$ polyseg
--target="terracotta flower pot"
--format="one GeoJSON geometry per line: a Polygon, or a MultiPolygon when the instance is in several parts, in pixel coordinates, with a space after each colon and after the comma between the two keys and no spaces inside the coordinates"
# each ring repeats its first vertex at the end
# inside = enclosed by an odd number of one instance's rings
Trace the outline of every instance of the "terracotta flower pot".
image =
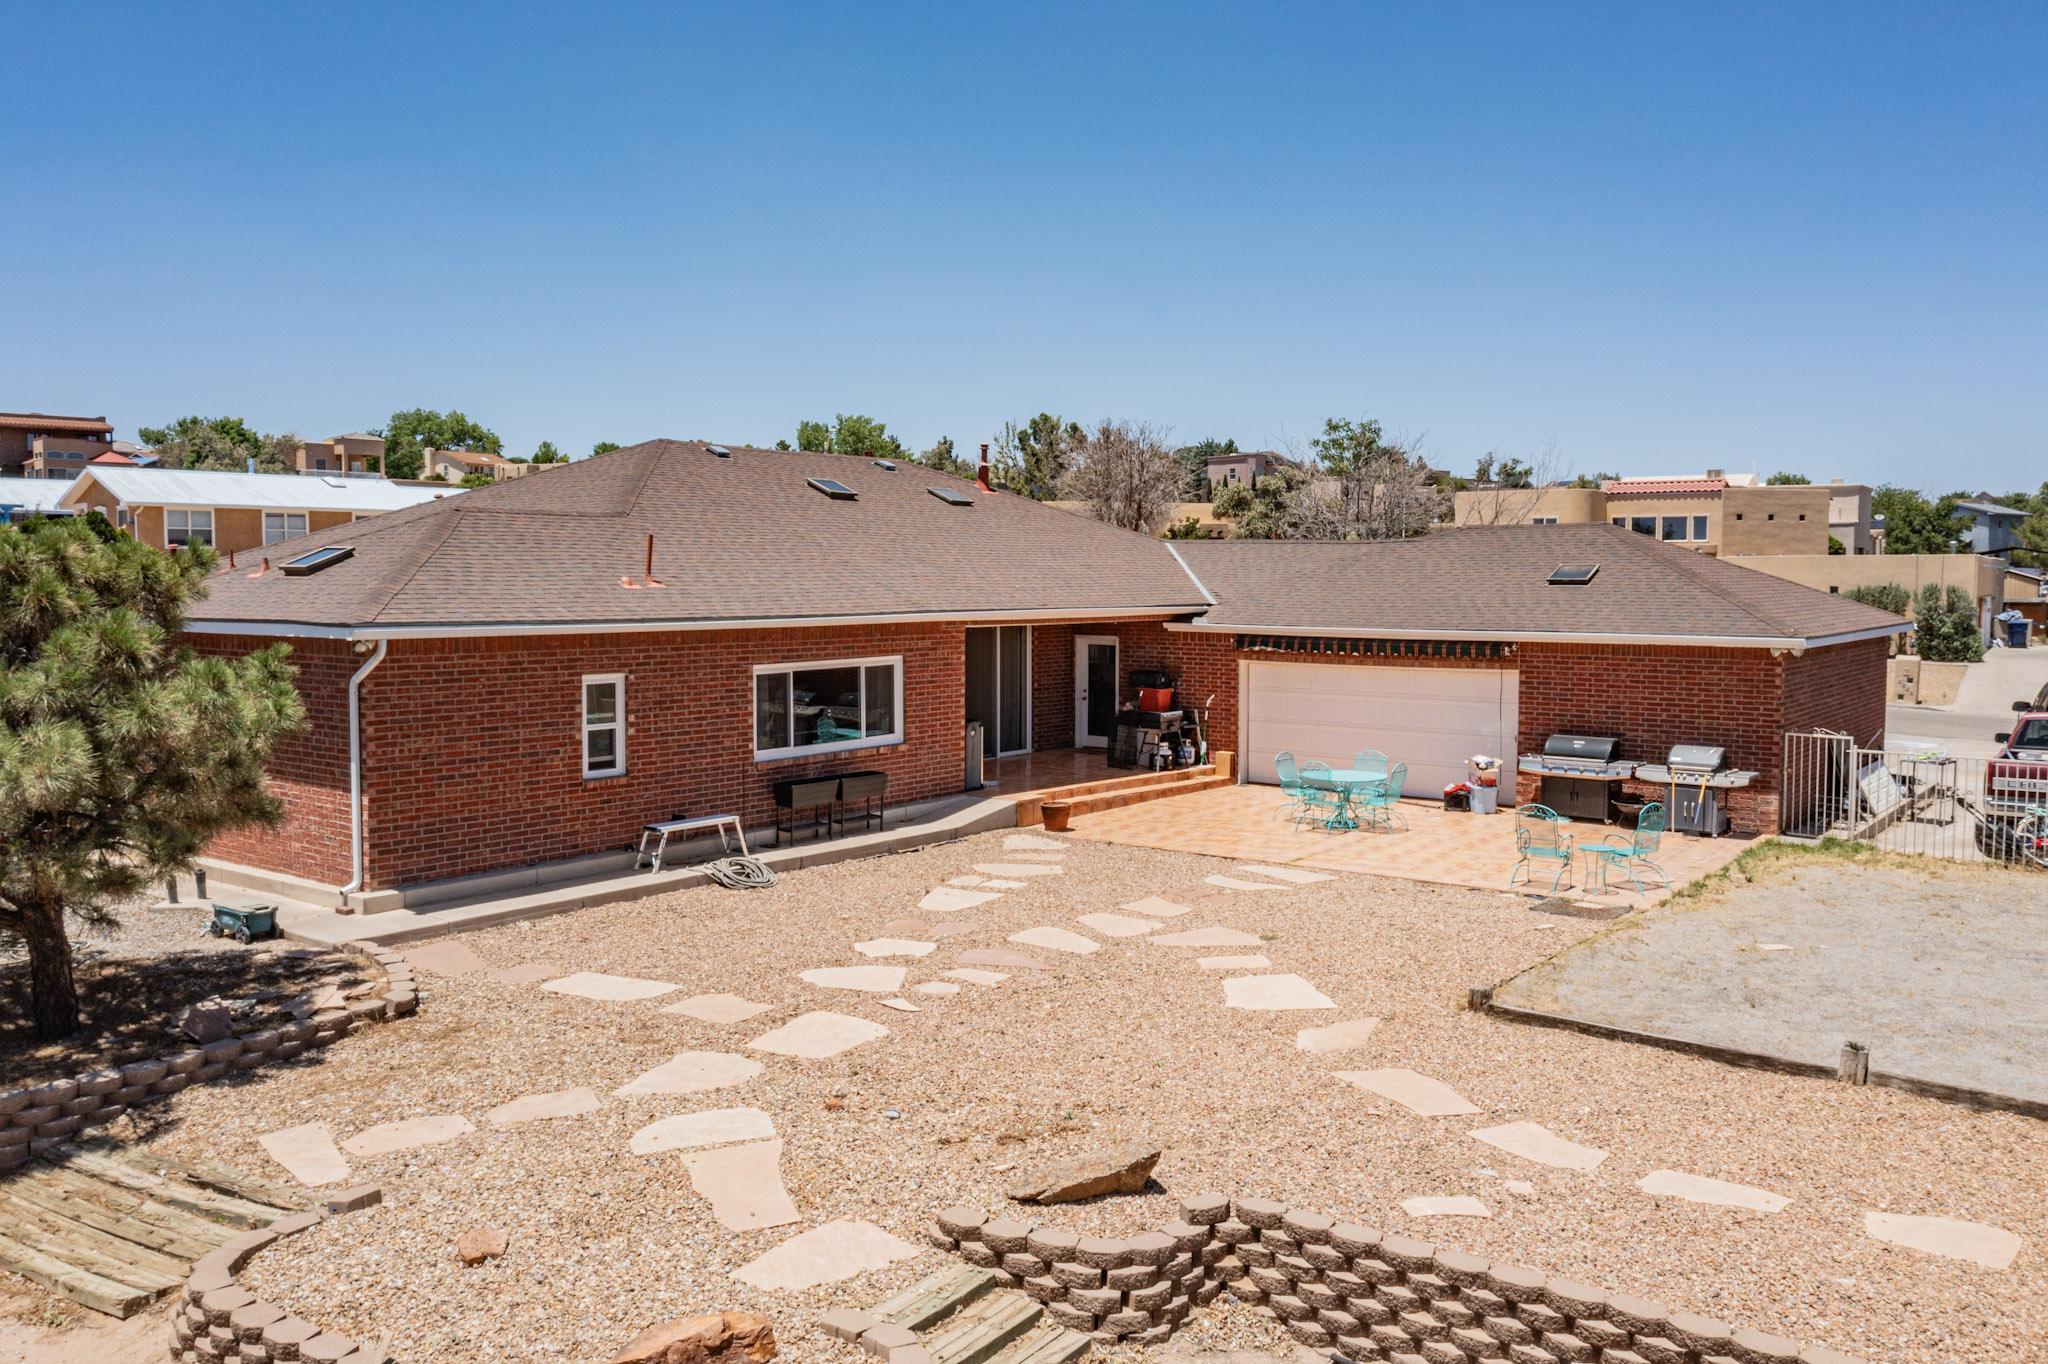
{"type": "Polygon", "coordinates": [[[1048,801],[1043,804],[1042,809],[1043,827],[1049,832],[1064,832],[1068,830],[1071,813],[1071,804],[1066,801],[1048,801]]]}

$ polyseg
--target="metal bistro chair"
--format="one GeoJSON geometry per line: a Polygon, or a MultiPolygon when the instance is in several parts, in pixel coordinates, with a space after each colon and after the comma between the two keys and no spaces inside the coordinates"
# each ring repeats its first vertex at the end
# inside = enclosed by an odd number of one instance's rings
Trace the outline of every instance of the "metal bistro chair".
{"type": "Polygon", "coordinates": [[[1388,755],[1381,751],[1368,749],[1356,754],[1353,765],[1355,770],[1385,775],[1390,771],[1388,755]]]}
{"type": "Polygon", "coordinates": [[[1311,760],[1299,765],[1300,782],[1295,822],[1297,828],[1306,823],[1318,823],[1330,828],[1345,808],[1346,794],[1330,785],[1317,784],[1309,779],[1327,776],[1332,770],[1327,763],[1311,760]]]}
{"type": "Polygon", "coordinates": [[[1385,782],[1367,789],[1353,799],[1355,807],[1361,810],[1367,822],[1390,831],[1396,823],[1405,831],[1408,826],[1404,815],[1398,807],[1407,774],[1406,763],[1393,765],[1387,773],[1385,782]]]}
{"type": "Polygon", "coordinates": [[[1667,822],[1665,807],[1661,802],[1651,802],[1641,809],[1633,834],[1626,843],[1615,843],[1611,834],[1608,841],[1584,845],[1581,850],[1592,857],[1599,874],[1602,890],[1607,889],[1609,872],[1617,868],[1627,875],[1631,888],[1640,893],[1648,889],[1637,874],[1637,868],[1646,868],[1657,876],[1668,890],[1671,883],[1668,874],[1654,862],[1667,822]]]}
{"type": "Polygon", "coordinates": [[[1571,869],[1574,853],[1572,834],[1568,832],[1566,820],[1549,807],[1539,804],[1529,804],[1518,810],[1515,836],[1518,859],[1510,873],[1509,889],[1514,889],[1518,876],[1524,876],[1533,885],[1535,863],[1543,859],[1555,862],[1556,869],[1551,890],[1553,894],[1560,888],[1564,874],[1571,869]]]}
{"type": "Polygon", "coordinates": [[[1277,778],[1286,800],[1280,812],[1282,818],[1294,816],[1303,802],[1303,786],[1294,754],[1288,750],[1276,753],[1274,761],[1277,778]]]}

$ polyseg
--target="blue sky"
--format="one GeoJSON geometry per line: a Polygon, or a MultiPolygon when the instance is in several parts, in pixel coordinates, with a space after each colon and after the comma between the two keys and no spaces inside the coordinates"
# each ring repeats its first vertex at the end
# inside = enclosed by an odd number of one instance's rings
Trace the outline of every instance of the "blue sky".
{"type": "Polygon", "coordinates": [[[513,453],[667,435],[770,444],[803,417],[862,410],[920,447],[948,434],[966,451],[1012,416],[1133,417],[1255,446],[1303,445],[1328,415],[1374,416],[1461,471],[1481,452],[1555,450],[1565,470],[1780,469],[1940,488],[2032,486],[2048,476],[2048,14],[2042,5],[1092,6],[42,5],[0,0],[0,183],[10,187],[0,219],[0,406],[106,413],[125,433],[193,411],[316,436],[378,425],[396,408],[457,406],[501,432],[513,453]]]}

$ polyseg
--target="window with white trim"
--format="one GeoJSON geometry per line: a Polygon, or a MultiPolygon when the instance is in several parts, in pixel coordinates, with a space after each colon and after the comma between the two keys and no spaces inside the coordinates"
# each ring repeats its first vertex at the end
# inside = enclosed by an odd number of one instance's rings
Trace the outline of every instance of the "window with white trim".
{"type": "Polygon", "coordinates": [[[582,749],[584,778],[619,776],[626,771],[625,710],[625,674],[585,676],[582,680],[582,749]]]}
{"type": "Polygon", "coordinates": [[[264,544],[269,545],[307,533],[307,513],[266,511],[263,518],[264,534],[264,544]]]}
{"type": "Polygon", "coordinates": [[[178,546],[197,543],[211,546],[214,542],[214,519],[212,510],[180,509],[166,509],[165,514],[165,537],[167,546],[178,546]]]}
{"type": "Polygon", "coordinates": [[[754,732],[756,760],[875,747],[903,741],[902,657],[896,656],[796,664],[761,665],[755,668],[754,732]]]}

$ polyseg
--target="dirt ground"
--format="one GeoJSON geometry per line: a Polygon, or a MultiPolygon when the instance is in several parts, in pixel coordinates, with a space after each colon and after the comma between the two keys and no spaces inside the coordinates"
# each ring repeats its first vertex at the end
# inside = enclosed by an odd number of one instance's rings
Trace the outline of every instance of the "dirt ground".
{"type": "MultiPolygon", "coordinates": [[[[956,915],[919,915],[919,897],[974,864],[1009,860],[996,833],[952,845],[792,873],[766,892],[699,890],[473,933],[460,940],[496,968],[531,963],[654,978],[684,987],[666,999],[604,1004],[474,975],[433,979],[419,1014],[233,1086],[196,1087],[153,1109],[146,1141],[280,1178],[255,1139],[273,1129],[323,1119],[340,1139],[392,1119],[461,1113],[479,1126],[460,1140],[351,1162],[387,1190],[383,1206],[335,1220],[256,1258],[250,1285],[322,1326],[389,1343],[406,1362],[603,1360],[648,1323],[706,1310],[750,1307],[772,1316],[790,1358],[850,1363],[859,1353],[817,1336],[812,1323],[830,1306],[870,1304],[946,1263],[936,1251],[853,1280],[798,1292],[762,1292],[732,1279],[733,1270],[796,1233],[835,1218],[864,1219],[914,1241],[936,1208],[961,1201],[997,1209],[1017,1168],[1133,1137],[1164,1146],[1155,1193],[1045,1210],[1034,1219],[1083,1231],[1124,1232],[1170,1219],[1176,1193],[1256,1194],[1898,1364],[2023,1360],[2048,1336],[2043,1125],[1882,1090],[1800,1079],[1485,1017],[1464,1007],[1468,987],[1511,977],[1603,926],[1544,914],[1519,897],[1355,876],[1283,891],[1224,893],[1202,883],[1232,863],[1076,840],[1062,871],[956,915]],[[1223,1008],[1225,972],[1196,965],[1215,952],[1112,938],[1087,957],[1038,952],[1050,967],[948,996],[915,993],[974,949],[1040,924],[1087,931],[1074,917],[1156,893],[1195,907],[1164,930],[1227,925],[1257,934],[1275,972],[1298,972],[1337,1002],[1336,1011],[1253,1013],[1223,1008]],[[675,1154],[630,1155],[630,1135],[664,1115],[747,1105],[772,1115],[799,1225],[733,1233],[714,1222],[675,1154]],[[819,1008],[882,1022],[891,1035],[823,1062],[759,1055],[761,1075],[735,1088],[675,1097],[614,1097],[616,1087],[684,1049],[741,1053],[757,1033],[819,1008]],[[906,918],[971,925],[907,967],[912,1014],[797,979],[804,968],[866,964],[851,946],[906,918]],[[2003,1274],[1880,1244],[1861,1230],[1870,1209],[1998,1222],[2027,1243],[2003,1274]],[[1443,1079],[1486,1111],[1474,1118],[1422,1118],[1334,1077],[1337,1070],[1398,1066],[1443,1079]],[[1542,1167],[1471,1139],[1471,1128],[1524,1119],[1611,1154],[1589,1174],[1542,1167]],[[1775,1215],[1649,1198],[1635,1182],[1660,1168],[1761,1185],[1793,1199],[1775,1215]],[[605,1102],[588,1116],[493,1130],[483,1115],[514,1096],[589,1085],[605,1102]],[[660,1011],[667,1000],[727,990],[775,1006],[754,1021],[722,1026],[660,1011]],[[1297,1028],[1365,1016],[1381,1020],[1363,1050],[1333,1057],[1296,1049],[1297,1028]],[[465,1270],[451,1245],[471,1225],[509,1232],[505,1258],[465,1270]],[[1475,1194],[1490,1218],[1408,1217],[1404,1198],[1475,1194]]],[[[1272,1329],[1242,1309],[1195,1314],[1187,1343],[1263,1346],[1272,1329]]],[[[1119,1364],[1147,1357],[1128,1346],[1097,1355],[1119,1364]]]]}
{"type": "Polygon", "coordinates": [[[1705,892],[1641,914],[1515,979],[1496,994],[1500,1002],[1578,1019],[1833,1067],[1846,1040],[1866,1045],[1872,1069],[2048,1103],[2048,877],[2036,872],[1867,855],[1854,860],[1793,852],[1764,863],[1753,881],[1731,876],[1705,892]]]}

